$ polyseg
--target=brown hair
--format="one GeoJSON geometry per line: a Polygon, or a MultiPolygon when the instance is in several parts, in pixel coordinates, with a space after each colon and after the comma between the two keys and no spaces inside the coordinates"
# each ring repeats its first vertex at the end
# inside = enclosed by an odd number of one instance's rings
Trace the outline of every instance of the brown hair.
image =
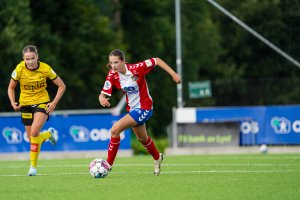
{"type": "MultiPolygon", "coordinates": [[[[121,61],[125,61],[125,56],[124,52],[118,49],[116,49],[114,50],[109,53],[109,57],[112,56],[118,56],[119,57],[121,61]]],[[[110,69],[111,67],[109,63],[108,63],[106,67],[110,69]]]]}
{"type": "Polygon", "coordinates": [[[124,52],[118,49],[116,49],[112,51],[109,55],[109,57],[112,56],[118,56],[122,62],[123,61],[125,60],[125,54],[123,53],[124,52]]]}
{"type": "Polygon", "coordinates": [[[38,50],[36,46],[32,45],[28,45],[24,47],[22,52],[22,56],[25,56],[23,55],[27,52],[32,52],[36,54],[38,57],[38,50]]]}

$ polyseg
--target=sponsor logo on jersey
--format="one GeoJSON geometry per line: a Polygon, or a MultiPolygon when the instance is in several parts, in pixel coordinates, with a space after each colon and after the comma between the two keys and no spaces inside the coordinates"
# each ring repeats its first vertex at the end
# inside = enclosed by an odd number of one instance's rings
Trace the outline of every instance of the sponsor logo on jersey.
{"type": "Polygon", "coordinates": [[[146,60],[145,61],[147,67],[151,67],[152,65],[152,63],[150,59],[146,60]]]}
{"type": "Polygon", "coordinates": [[[129,86],[127,87],[123,87],[122,90],[128,94],[134,94],[138,93],[138,89],[137,91],[134,86],[129,86]]]}
{"type": "Polygon", "coordinates": [[[45,81],[36,81],[36,83],[31,85],[24,85],[24,89],[26,90],[30,90],[34,92],[35,89],[38,89],[46,86],[46,85],[45,81]]]}
{"type": "Polygon", "coordinates": [[[104,90],[109,90],[110,89],[112,85],[110,81],[106,80],[104,84],[104,90]]]}
{"type": "Polygon", "coordinates": [[[14,70],[12,73],[11,77],[14,79],[16,79],[17,75],[16,71],[14,70]]]}
{"type": "Polygon", "coordinates": [[[32,113],[22,113],[21,115],[23,119],[32,119],[32,113]]]}

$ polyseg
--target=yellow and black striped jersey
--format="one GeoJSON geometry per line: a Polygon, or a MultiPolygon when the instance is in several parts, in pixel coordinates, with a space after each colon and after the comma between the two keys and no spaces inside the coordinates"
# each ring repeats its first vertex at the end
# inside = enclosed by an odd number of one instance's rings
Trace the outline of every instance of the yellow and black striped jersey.
{"type": "Polygon", "coordinates": [[[20,87],[20,97],[19,102],[21,106],[32,105],[42,103],[50,101],[49,95],[46,89],[47,85],[46,81],[48,77],[51,81],[58,77],[51,67],[47,64],[42,62],[38,62],[38,68],[35,70],[28,70],[24,61],[22,61],[17,65],[15,69],[12,73],[11,78],[14,80],[19,81],[20,87]]]}

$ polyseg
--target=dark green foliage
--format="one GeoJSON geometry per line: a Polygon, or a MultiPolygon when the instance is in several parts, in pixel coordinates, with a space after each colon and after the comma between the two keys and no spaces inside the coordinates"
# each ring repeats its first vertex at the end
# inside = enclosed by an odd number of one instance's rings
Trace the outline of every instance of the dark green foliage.
{"type": "MultiPolygon", "coordinates": [[[[235,23],[219,11],[214,9],[214,20],[219,23],[219,29],[222,34],[221,44],[225,51],[219,58],[219,63],[223,64],[223,70],[220,70],[221,74],[213,80],[214,94],[216,105],[257,105],[280,104],[294,104],[298,103],[300,99],[295,97],[300,95],[299,91],[294,83],[300,81],[300,72],[299,68],[277,53],[265,44],[235,23]]],[[[300,15],[299,11],[300,5],[297,1],[281,1],[277,0],[249,1],[225,0],[220,4],[245,23],[295,59],[299,60],[299,48],[296,41],[300,39],[295,35],[299,33],[299,27],[293,24],[300,20],[300,15]]]]}
{"type": "Polygon", "coordinates": [[[39,44],[40,48],[51,55],[54,60],[48,60],[49,56],[45,55],[45,59],[53,65],[66,83],[68,89],[67,90],[60,108],[67,109],[99,108],[98,97],[99,91],[103,84],[107,70],[105,67],[108,53],[114,45],[120,43],[117,36],[110,28],[111,20],[106,16],[101,15],[101,8],[94,5],[93,1],[89,0],[78,0],[76,1],[60,1],[54,4],[50,1],[31,1],[31,8],[36,11],[31,15],[36,26],[40,25],[45,28],[45,34],[49,34],[49,41],[45,41],[43,36],[38,33],[34,36],[34,40],[39,44]],[[110,39],[115,37],[115,41],[110,39]],[[50,47],[49,43],[53,44],[50,47]]]}
{"type": "Polygon", "coordinates": [[[10,76],[15,66],[21,61],[22,57],[21,53],[22,49],[29,41],[31,37],[33,28],[31,21],[29,4],[29,0],[9,1],[0,0],[0,5],[0,67],[0,88],[1,86],[0,94],[0,111],[6,111],[11,109],[11,105],[7,96],[7,88],[10,78],[10,76]]]}

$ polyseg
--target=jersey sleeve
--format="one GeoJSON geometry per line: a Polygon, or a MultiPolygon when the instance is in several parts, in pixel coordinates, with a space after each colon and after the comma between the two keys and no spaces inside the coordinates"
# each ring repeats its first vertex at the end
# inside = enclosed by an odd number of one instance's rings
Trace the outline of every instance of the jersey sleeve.
{"type": "Polygon", "coordinates": [[[16,81],[19,81],[21,72],[21,68],[20,64],[18,65],[17,66],[14,70],[11,75],[11,78],[16,81]]]}
{"type": "Polygon", "coordinates": [[[49,66],[47,75],[50,80],[53,80],[57,78],[57,75],[53,69],[49,66]]]}
{"type": "Polygon", "coordinates": [[[156,64],[156,60],[155,58],[151,58],[149,59],[148,59],[133,65],[139,73],[144,74],[146,74],[153,70],[157,63],[156,64]]]}
{"type": "Polygon", "coordinates": [[[111,96],[114,82],[114,74],[112,70],[110,70],[107,76],[103,87],[101,93],[105,94],[109,96],[111,96]]]}

